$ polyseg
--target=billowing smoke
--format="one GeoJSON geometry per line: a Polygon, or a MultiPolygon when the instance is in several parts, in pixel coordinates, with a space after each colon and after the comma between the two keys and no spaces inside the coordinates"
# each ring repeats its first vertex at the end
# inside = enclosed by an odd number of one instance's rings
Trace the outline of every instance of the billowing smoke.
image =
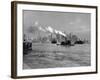
{"type": "Polygon", "coordinates": [[[45,29],[50,32],[53,33],[54,33],[53,27],[52,29],[49,25],[49,27],[46,27],[45,29]]]}
{"type": "Polygon", "coordinates": [[[54,33],[59,34],[63,36],[66,36],[66,34],[61,31],[54,29],[50,26],[46,27],[47,28],[42,28],[40,25],[39,30],[46,32],[54,33]]]}
{"type": "Polygon", "coordinates": [[[65,34],[61,31],[55,30],[55,33],[58,34],[65,36],[67,35],[65,34]]]}
{"type": "Polygon", "coordinates": [[[44,32],[45,32],[47,31],[40,26],[39,29],[40,30],[44,32]]]}

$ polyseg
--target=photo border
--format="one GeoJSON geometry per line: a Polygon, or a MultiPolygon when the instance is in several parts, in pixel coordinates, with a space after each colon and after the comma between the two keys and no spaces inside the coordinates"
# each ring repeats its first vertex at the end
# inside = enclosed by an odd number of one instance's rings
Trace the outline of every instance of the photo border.
{"type": "Polygon", "coordinates": [[[12,1],[11,4],[11,77],[16,79],[19,78],[24,78],[39,77],[45,77],[56,76],[60,76],[73,75],[88,74],[93,74],[98,72],[98,66],[97,68],[98,64],[97,66],[98,60],[98,53],[97,55],[98,48],[98,44],[97,46],[98,42],[98,31],[97,33],[98,27],[97,28],[98,20],[98,16],[97,12],[98,14],[98,10],[97,6],[92,6],[84,5],[80,5],[68,4],[64,4],[50,3],[46,3],[36,2],[32,2],[18,1],[12,1]],[[17,4],[26,4],[31,5],[29,4],[33,5],[31,4],[38,5],[47,5],[48,7],[48,5],[52,6],[67,7],[75,7],[79,8],[77,7],[81,8],[79,7],[84,8],[91,8],[96,9],[96,26],[95,24],[96,28],[96,71],[90,72],[86,72],[74,73],[70,73],[56,74],[43,75],[39,75],[27,76],[17,76],[17,4]]]}

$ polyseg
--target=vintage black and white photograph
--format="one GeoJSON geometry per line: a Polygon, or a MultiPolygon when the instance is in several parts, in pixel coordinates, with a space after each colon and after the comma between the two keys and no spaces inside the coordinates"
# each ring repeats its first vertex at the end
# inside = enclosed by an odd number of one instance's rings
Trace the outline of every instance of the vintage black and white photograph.
{"type": "Polygon", "coordinates": [[[41,11],[27,10],[23,10],[23,56],[23,69],[32,69],[43,68],[47,68],[66,67],[75,67],[86,66],[90,66],[91,64],[91,41],[91,20],[90,13],[85,13],[67,12],[63,12],[45,11],[41,11]]]}
{"type": "Polygon", "coordinates": [[[12,51],[12,77],[16,78],[25,77],[35,77],[56,76],[65,75],[82,74],[97,73],[97,7],[95,6],[73,5],[63,4],[41,3],[29,2],[18,2],[14,1],[16,2],[12,2],[12,51]]]}

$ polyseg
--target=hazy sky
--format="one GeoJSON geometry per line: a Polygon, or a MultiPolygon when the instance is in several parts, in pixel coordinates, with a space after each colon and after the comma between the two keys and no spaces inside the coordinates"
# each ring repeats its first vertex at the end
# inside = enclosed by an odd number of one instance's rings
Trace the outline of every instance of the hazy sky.
{"type": "Polygon", "coordinates": [[[90,20],[91,22],[90,16],[92,16],[88,13],[83,13],[67,12],[59,12],[43,11],[37,11],[31,10],[33,11],[29,10],[24,10],[23,13],[23,19],[24,29],[26,29],[36,24],[36,22],[39,26],[46,27],[50,26],[55,29],[67,32],[85,32],[90,31],[90,25],[91,27],[90,23],[91,25],[90,20]]]}

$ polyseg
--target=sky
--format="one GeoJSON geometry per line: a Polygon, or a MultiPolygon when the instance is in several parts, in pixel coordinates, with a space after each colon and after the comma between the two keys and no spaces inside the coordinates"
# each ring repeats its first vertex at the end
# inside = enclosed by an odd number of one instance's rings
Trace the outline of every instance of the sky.
{"type": "Polygon", "coordinates": [[[26,30],[30,27],[36,25],[38,25],[42,27],[46,27],[50,26],[55,29],[67,32],[67,33],[71,32],[75,33],[73,32],[88,32],[90,31],[91,21],[90,23],[91,19],[91,14],[89,13],[83,13],[67,12],[63,12],[47,11],[40,11],[28,10],[24,10],[23,13],[23,23],[24,27],[23,25],[24,30],[26,30]]]}

